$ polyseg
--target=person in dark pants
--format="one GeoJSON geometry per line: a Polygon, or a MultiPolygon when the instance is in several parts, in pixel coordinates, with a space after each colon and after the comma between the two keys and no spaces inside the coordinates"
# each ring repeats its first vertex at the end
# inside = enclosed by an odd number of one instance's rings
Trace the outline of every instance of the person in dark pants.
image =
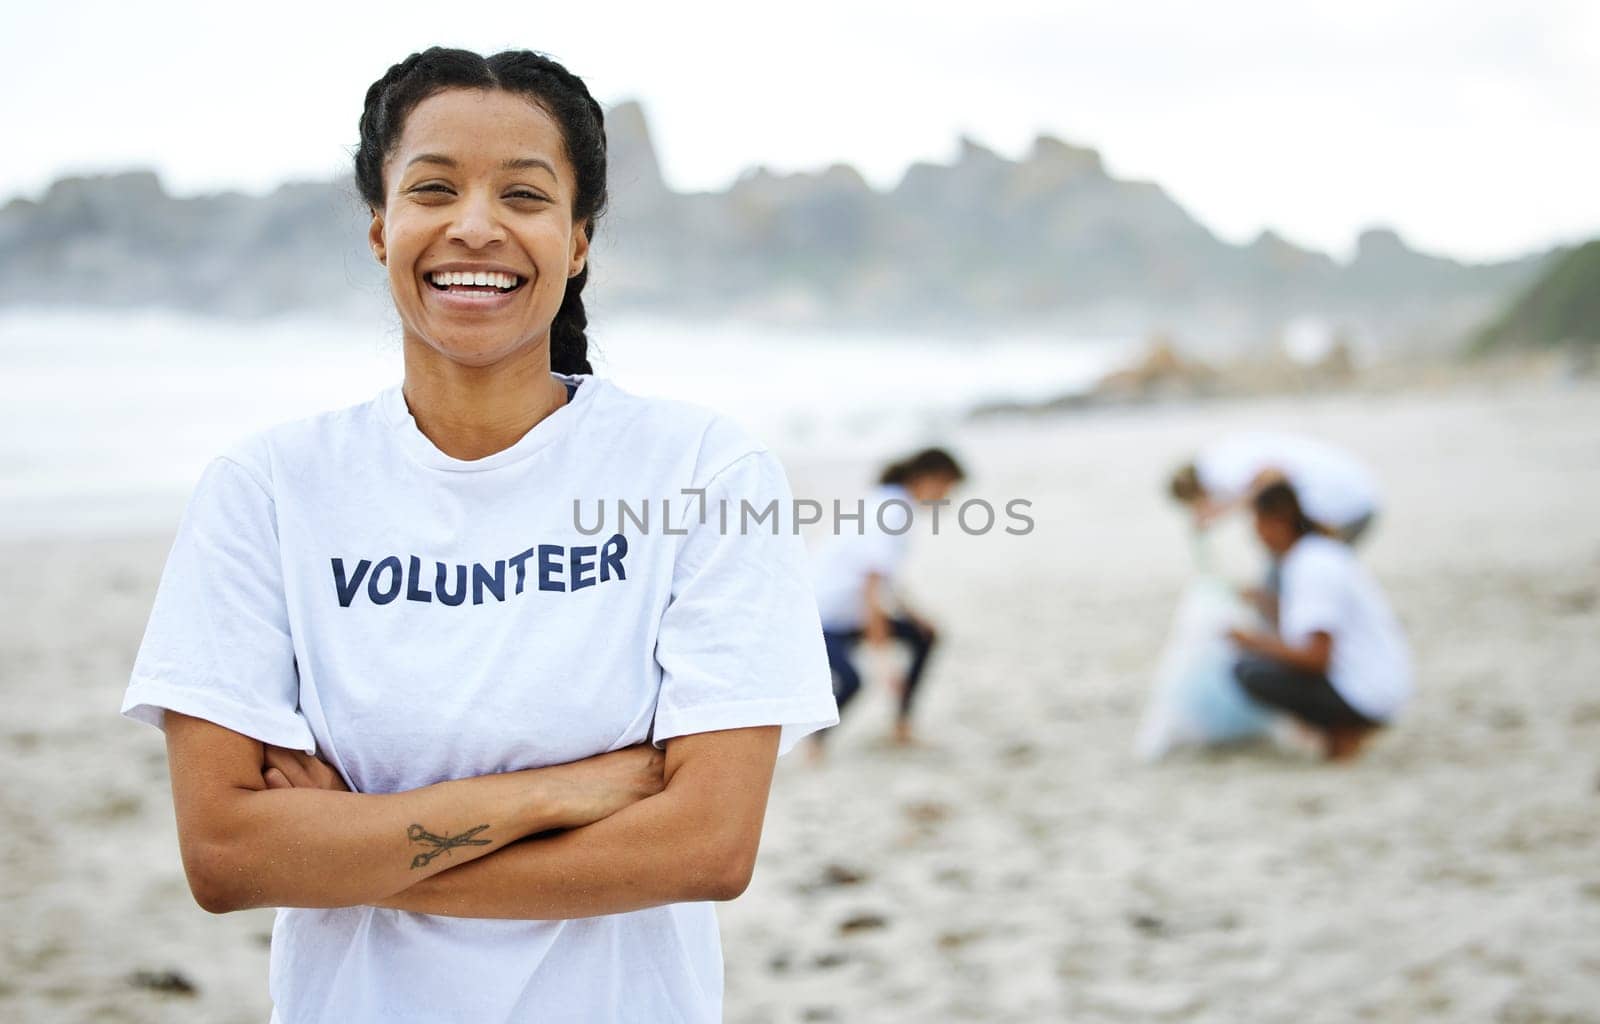
{"type": "Polygon", "coordinates": [[[1324,673],[1297,669],[1268,657],[1247,655],[1235,661],[1234,676],[1246,693],[1258,703],[1287,711],[1303,722],[1325,731],[1371,729],[1380,724],[1351,707],[1333,686],[1324,673]]]}
{"type": "MultiPolygon", "coordinates": [[[[913,701],[929,657],[937,641],[937,631],[926,622],[905,617],[894,617],[887,620],[890,637],[908,646],[911,658],[899,690],[897,730],[906,734],[905,739],[909,739],[909,725],[913,701]]],[[[852,652],[865,636],[865,630],[824,631],[824,639],[830,666],[835,678],[834,693],[841,714],[862,687],[861,678],[851,659],[852,652]]]]}
{"type": "MultiPolygon", "coordinates": [[[[813,565],[815,589],[828,658],[833,675],[835,697],[841,714],[861,689],[862,679],[851,658],[861,643],[879,647],[898,641],[910,649],[910,665],[897,686],[899,707],[893,737],[898,744],[912,744],[911,717],[913,704],[938,635],[929,621],[909,609],[895,591],[895,579],[907,550],[916,505],[942,501],[966,475],[956,459],[943,449],[929,448],[891,465],[882,472],[878,487],[863,503],[859,529],[843,526],[818,549],[813,565]]],[[[814,757],[821,755],[823,733],[816,733],[812,749],[814,757]]]]}
{"type": "Polygon", "coordinates": [[[1286,712],[1320,736],[1329,759],[1351,758],[1374,729],[1387,723],[1409,696],[1412,687],[1409,653],[1400,627],[1376,582],[1359,563],[1349,545],[1324,534],[1303,513],[1293,487],[1281,481],[1262,489],[1253,500],[1257,535],[1282,572],[1277,635],[1236,630],[1228,634],[1241,652],[1233,673],[1244,692],[1260,705],[1286,712]]]}

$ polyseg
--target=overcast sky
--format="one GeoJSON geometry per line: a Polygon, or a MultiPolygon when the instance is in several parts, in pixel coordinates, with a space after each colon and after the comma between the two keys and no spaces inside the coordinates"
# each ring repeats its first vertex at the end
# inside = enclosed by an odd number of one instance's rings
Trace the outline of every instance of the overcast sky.
{"type": "Polygon", "coordinates": [[[1014,157],[1041,131],[1099,149],[1116,175],[1156,181],[1222,237],[1241,242],[1267,226],[1298,242],[1345,255],[1362,227],[1389,223],[1416,245],[1466,258],[1496,258],[1600,233],[1600,9],[1595,0],[1343,0],[1215,0],[936,4],[810,2],[784,7],[754,3],[417,3],[401,0],[369,5],[283,0],[252,4],[55,0],[9,6],[0,33],[0,197],[38,193],[61,172],[150,166],[180,194],[231,187],[260,192],[288,178],[325,177],[344,170],[366,87],[405,54],[436,42],[487,51],[512,46],[546,50],[585,78],[601,101],[644,101],[669,182],[679,189],[719,189],[755,163],[786,171],[848,161],[888,188],[913,160],[949,161],[961,133],[1014,157]]]}

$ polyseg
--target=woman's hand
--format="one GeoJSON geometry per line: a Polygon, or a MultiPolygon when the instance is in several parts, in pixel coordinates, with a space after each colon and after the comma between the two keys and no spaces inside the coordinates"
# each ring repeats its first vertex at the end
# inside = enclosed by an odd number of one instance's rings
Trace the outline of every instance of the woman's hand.
{"type": "Polygon", "coordinates": [[[192,893],[201,907],[214,914],[265,906],[334,908],[366,904],[401,891],[437,873],[496,852],[526,837],[565,827],[563,809],[547,797],[539,768],[438,782],[410,790],[379,794],[348,793],[337,772],[316,758],[289,749],[268,749],[261,741],[206,720],[169,710],[164,721],[180,847],[192,893]],[[452,854],[444,859],[431,854],[447,850],[452,854]]]}
{"type": "Polygon", "coordinates": [[[296,750],[267,745],[264,749],[263,781],[268,789],[314,789],[344,792],[350,791],[338,771],[319,758],[296,750]]]}
{"type": "MultiPolygon", "coordinates": [[[[540,780],[540,791],[553,801],[561,828],[574,828],[593,823],[641,799],[661,792],[664,787],[665,754],[647,743],[569,763],[533,770],[540,780]]],[[[349,790],[337,771],[321,759],[295,750],[266,745],[262,779],[268,789],[316,789],[345,792],[349,790]]]]}
{"type": "Polygon", "coordinates": [[[554,801],[563,828],[577,828],[600,820],[640,800],[660,793],[665,787],[665,754],[648,741],[638,745],[539,770],[540,781],[544,791],[554,801]]]}

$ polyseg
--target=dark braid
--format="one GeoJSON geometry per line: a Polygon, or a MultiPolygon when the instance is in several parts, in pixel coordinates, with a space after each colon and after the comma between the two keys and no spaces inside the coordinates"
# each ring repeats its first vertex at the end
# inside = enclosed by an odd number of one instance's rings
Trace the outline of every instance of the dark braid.
{"type": "Polygon", "coordinates": [[[550,355],[552,368],[558,372],[588,374],[593,372],[587,357],[587,314],[581,294],[587,280],[588,268],[586,259],[583,269],[567,281],[562,303],[552,323],[550,338],[550,355]]]}
{"type": "MultiPolygon", "coordinates": [[[[559,125],[567,158],[577,178],[571,215],[592,242],[596,223],[607,207],[607,149],[603,111],[581,79],[547,56],[528,50],[504,51],[487,58],[467,50],[434,47],[411,55],[393,66],[368,89],[359,125],[360,141],[354,156],[356,184],[361,197],[374,212],[384,209],[386,193],[382,167],[401,137],[406,117],[421,101],[447,88],[499,89],[528,97],[559,125]]],[[[550,328],[551,369],[562,374],[593,373],[587,354],[587,316],[581,294],[588,278],[588,260],[580,272],[567,280],[563,300],[550,328]]]]}

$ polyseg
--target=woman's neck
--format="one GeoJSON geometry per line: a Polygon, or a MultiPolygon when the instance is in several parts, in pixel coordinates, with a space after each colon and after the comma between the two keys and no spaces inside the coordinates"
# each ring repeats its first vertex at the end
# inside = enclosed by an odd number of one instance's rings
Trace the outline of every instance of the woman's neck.
{"type": "Polygon", "coordinates": [[[409,338],[404,341],[404,397],[419,430],[441,451],[457,460],[477,460],[511,447],[538,423],[567,402],[564,384],[551,376],[547,343],[532,343],[493,365],[471,366],[456,362],[421,341],[409,338]]]}

